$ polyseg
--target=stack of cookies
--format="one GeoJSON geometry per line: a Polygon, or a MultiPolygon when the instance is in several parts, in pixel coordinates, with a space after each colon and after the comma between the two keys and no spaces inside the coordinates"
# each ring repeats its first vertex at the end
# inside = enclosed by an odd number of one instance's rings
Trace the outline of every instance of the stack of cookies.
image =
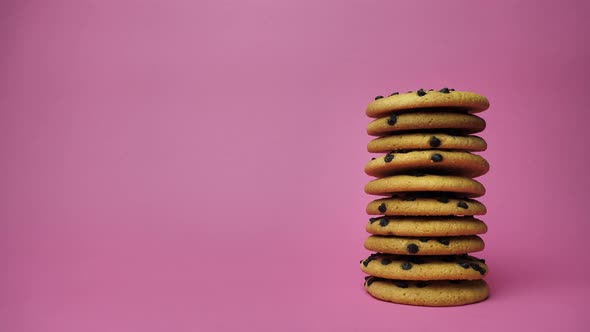
{"type": "Polygon", "coordinates": [[[486,125],[485,120],[473,114],[486,110],[489,106],[488,99],[478,94],[445,88],[439,90],[419,90],[401,94],[396,92],[387,97],[378,96],[368,106],[366,114],[374,120],[368,124],[368,135],[376,136],[368,145],[368,152],[381,154],[366,164],[365,173],[377,178],[365,185],[365,192],[372,195],[383,196],[367,204],[367,214],[372,215],[365,229],[371,234],[365,242],[365,248],[375,253],[360,262],[361,268],[367,275],[364,286],[368,293],[376,298],[397,303],[428,306],[445,306],[462,305],[482,301],[488,297],[489,289],[483,278],[489,269],[483,260],[468,254],[484,250],[484,243],[478,235],[487,232],[487,225],[475,216],[486,214],[486,207],[475,199],[485,194],[485,186],[473,179],[489,171],[488,161],[473,152],[484,151],[488,145],[483,139],[473,134],[483,131],[486,125]]]}

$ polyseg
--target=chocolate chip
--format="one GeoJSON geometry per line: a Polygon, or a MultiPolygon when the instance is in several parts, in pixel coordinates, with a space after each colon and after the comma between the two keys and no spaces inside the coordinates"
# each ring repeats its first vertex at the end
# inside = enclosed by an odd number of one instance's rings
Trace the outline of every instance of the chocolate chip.
{"type": "Polygon", "coordinates": [[[371,286],[371,285],[375,280],[375,278],[371,277],[370,278],[366,280],[366,282],[367,286],[371,286]]]}
{"type": "Polygon", "coordinates": [[[373,157],[372,156],[371,160],[375,160],[377,158],[373,157]]]}
{"type": "Polygon", "coordinates": [[[440,197],[436,199],[438,200],[437,201],[441,202],[442,203],[448,203],[449,201],[450,200],[446,197],[440,197]]]}
{"type": "Polygon", "coordinates": [[[379,218],[370,218],[369,221],[372,225],[375,221],[379,220],[379,218]]]}
{"type": "Polygon", "coordinates": [[[431,156],[431,160],[434,162],[439,162],[443,161],[443,158],[441,154],[436,153],[431,156]]]}
{"type": "Polygon", "coordinates": [[[465,209],[468,209],[468,207],[467,203],[463,201],[459,201],[457,204],[457,208],[458,207],[465,209]]]}
{"type": "Polygon", "coordinates": [[[395,286],[399,287],[400,288],[408,288],[408,283],[404,281],[394,281],[395,286]]]}
{"type": "Polygon", "coordinates": [[[376,96],[374,99],[376,100],[384,98],[385,97],[378,95],[380,96],[376,96]]]}
{"type": "Polygon", "coordinates": [[[392,259],[390,258],[384,258],[381,260],[381,264],[383,265],[387,265],[391,263],[392,261],[392,259]]]}
{"type": "Polygon", "coordinates": [[[396,124],[397,122],[397,115],[395,114],[391,114],[387,121],[388,125],[392,126],[396,124]]]}
{"type": "Polygon", "coordinates": [[[455,91],[455,89],[451,89],[453,88],[449,89],[451,91],[455,91]]]}
{"type": "Polygon", "coordinates": [[[443,87],[440,91],[439,89],[439,92],[444,93],[450,93],[450,91],[446,86],[444,89],[443,87]]]}
{"type": "Polygon", "coordinates": [[[401,264],[401,268],[404,270],[410,270],[412,268],[412,264],[409,262],[405,262],[401,264]]]}
{"type": "Polygon", "coordinates": [[[417,91],[417,95],[421,97],[427,94],[423,89],[420,89],[417,91]]]}
{"type": "Polygon", "coordinates": [[[394,154],[390,153],[389,154],[388,152],[384,158],[384,162],[387,163],[391,162],[394,158],[394,154]]]}
{"type": "Polygon", "coordinates": [[[450,239],[448,238],[438,238],[437,241],[438,242],[444,245],[449,245],[450,243],[450,239]]]}
{"type": "Polygon", "coordinates": [[[485,259],[478,259],[478,261],[485,264],[486,260],[485,262],[485,259]]]}
{"type": "Polygon", "coordinates": [[[390,221],[389,218],[385,217],[382,217],[379,222],[380,226],[384,227],[388,225],[390,221]]]}
{"type": "Polygon", "coordinates": [[[434,91],[434,89],[430,89],[427,91],[434,91]]]}
{"type": "Polygon", "coordinates": [[[485,268],[482,267],[476,264],[472,264],[474,263],[470,264],[470,265],[474,270],[479,272],[482,275],[484,275],[486,272],[485,268]]]}
{"type": "Polygon", "coordinates": [[[419,241],[424,243],[428,242],[429,238],[419,238],[419,241]]]}
{"type": "Polygon", "coordinates": [[[376,255],[374,254],[373,254],[368,257],[368,258],[363,261],[363,265],[366,267],[367,267],[369,263],[373,260],[374,260],[376,255]]]}
{"type": "Polygon", "coordinates": [[[419,252],[419,246],[415,244],[411,243],[412,244],[407,245],[407,251],[412,254],[415,254],[419,252]]]}
{"type": "Polygon", "coordinates": [[[441,145],[441,141],[436,136],[432,136],[429,140],[429,143],[431,147],[439,147],[441,145]]]}
{"type": "Polygon", "coordinates": [[[423,288],[429,285],[428,284],[427,282],[419,281],[417,282],[416,283],[416,287],[419,288],[423,288]]]}
{"type": "Polygon", "coordinates": [[[483,274],[481,271],[482,270],[484,270],[485,273],[485,269],[478,265],[479,264],[474,263],[470,263],[469,266],[471,266],[471,268],[480,273],[483,274]]]}
{"type": "Polygon", "coordinates": [[[390,96],[399,95],[399,92],[394,92],[390,94],[390,96]]]}
{"type": "Polygon", "coordinates": [[[468,269],[470,266],[470,264],[466,262],[459,262],[458,265],[459,265],[465,269],[468,269]]]}
{"type": "Polygon", "coordinates": [[[421,177],[426,175],[426,174],[422,172],[417,170],[413,170],[413,171],[408,172],[409,175],[417,177],[421,177]]]}
{"type": "Polygon", "coordinates": [[[381,203],[378,208],[378,209],[381,213],[385,213],[387,211],[387,207],[385,203],[381,203]]]}

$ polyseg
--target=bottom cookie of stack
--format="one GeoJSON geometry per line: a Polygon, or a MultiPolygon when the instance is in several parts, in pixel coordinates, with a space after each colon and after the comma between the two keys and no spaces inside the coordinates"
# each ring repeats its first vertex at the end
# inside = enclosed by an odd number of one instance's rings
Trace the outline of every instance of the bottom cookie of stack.
{"type": "Polygon", "coordinates": [[[456,306],[470,304],[485,300],[489,295],[489,290],[488,286],[484,280],[475,280],[467,281],[463,280],[439,281],[409,281],[384,279],[371,276],[367,276],[365,282],[365,288],[370,295],[381,300],[402,304],[424,306],[456,306]]]}

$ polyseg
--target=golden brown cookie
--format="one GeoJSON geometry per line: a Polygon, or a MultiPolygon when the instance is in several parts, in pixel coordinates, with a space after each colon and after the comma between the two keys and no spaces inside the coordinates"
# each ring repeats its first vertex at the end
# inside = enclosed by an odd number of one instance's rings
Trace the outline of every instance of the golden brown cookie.
{"type": "Polygon", "coordinates": [[[479,197],[485,194],[485,189],[483,185],[477,181],[466,177],[434,175],[429,174],[415,173],[417,175],[396,175],[375,179],[366,184],[365,191],[367,194],[387,196],[397,193],[420,192],[445,192],[459,194],[469,197],[479,197]]]}
{"type": "Polygon", "coordinates": [[[468,255],[446,256],[426,256],[418,257],[414,256],[382,254],[373,254],[359,263],[362,271],[372,276],[389,279],[408,280],[473,280],[482,279],[485,274],[487,274],[488,268],[485,261],[468,255]]]}
{"type": "Polygon", "coordinates": [[[489,164],[484,158],[478,155],[467,152],[457,151],[431,150],[419,150],[402,153],[388,153],[385,155],[374,159],[368,162],[365,167],[365,172],[369,175],[380,177],[390,175],[406,173],[412,170],[422,170],[426,172],[433,172],[438,174],[459,175],[471,178],[477,177],[486,174],[489,169],[489,164]]]}
{"type": "Polygon", "coordinates": [[[366,212],[370,215],[403,216],[430,216],[471,215],[484,215],[487,211],[485,206],[481,203],[472,199],[467,199],[449,198],[445,196],[419,197],[405,196],[405,197],[377,199],[371,202],[367,205],[366,212]]]}
{"type": "Polygon", "coordinates": [[[394,93],[388,97],[384,97],[379,96],[367,106],[366,112],[367,116],[374,118],[382,117],[393,112],[414,109],[435,108],[443,110],[458,111],[463,111],[471,113],[476,113],[486,110],[489,106],[489,102],[486,97],[480,95],[472,92],[462,91],[455,91],[451,89],[444,88],[438,91],[425,91],[422,89],[412,92],[398,94],[394,93]]]}
{"type": "Polygon", "coordinates": [[[481,118],[472,114],[445,112],[412,112],[399,114],[394,113],[389,116],[377,119],[369,123],[367,127],[367,133],[372,136],[385,136],[402,131],[431,130],[452,130],[458,133],[467,134],[480,132],[486,128],[486,122],[481,118]]]}
{"type": "Polygon", "coordinates": [[[366,249],[376,252],[403,255],[450,255],[463,254],[480,251],[484,249],[484,243],[482,239],[476,235],[451,237],[426,238],[404,237],[391,236],[371,235],[365,241],[364,245],[366,249]]]}
{"type": "Polygon", "coordinates": [[[380,300],[403,304],[425,306],[456,306],[469,304],[479,302],[485,300],[489,295],[489,288],[484,280],[460,281],[414,281],[392,280],[373,277],[370,276],[366,278],[364,286],[367,292],[372,296],[380,300]]]}
{"type": "Polygon", "coordinates": [[[462,136],[458,136],[442,133],[406,133],[389,136],[376,138],[369,142],[367,148],[370,153],[386,153],[394,151],[421,150],[431,149],[446,150],[479,151],[485,151],[487,148],[487,143],[480,137],[474,135],[462,136]]]}
{"type": "Polygon", "coordinates": [[[483,221],[469,216],[460,217],[456,216],[411,217],[393,216],[383,216],[370,218],[366,226],[366,231],[371,234],[378,235],[390,235],[410,237],[439,237],[469,235],[482,234],[487,233],[487,226],[483,221]]]}

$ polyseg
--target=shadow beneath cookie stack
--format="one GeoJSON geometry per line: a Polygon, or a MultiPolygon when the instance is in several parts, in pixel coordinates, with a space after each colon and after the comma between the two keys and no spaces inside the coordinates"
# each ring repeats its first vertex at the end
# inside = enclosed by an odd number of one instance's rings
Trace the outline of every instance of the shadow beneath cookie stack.
{"type": "Polygon", "coordinates": [[[483,119],[473,114],[486,110],[489,106],[487,99],[479,94],[444,88],[438,91],[422,89],[401,94],[395,92],[387,97],[378,96],[367,107],[367,115],[374,119],[367,127],[368,134],[376,137],[368,145],[368,152],[380,154],[367,163],[364,171],[375,178],[365,186],[365,193],[381,197],[367,204],[367,213],[372,216],[365,227],[370,235],[365,242],[365,248],[375,253],[360,262],[361,269],[367,274],[364,285],[368,293],[378,299],[402,304],[428,306],[455,306],[479,302],[489,297],[489,287],[483,279],[489,269],[484,260],[467,254],[484,250],[484,242],[478,235],[487,232],[487,225],[476,216],[486,214],[486,207],[475,199],[485,194],[485,186],[473,179],[488,172],[489,165],[486,159],[472,152],[484,151],[487,146],[483,139],[472,134],[484,131],[486,124],[483,119]]]}

